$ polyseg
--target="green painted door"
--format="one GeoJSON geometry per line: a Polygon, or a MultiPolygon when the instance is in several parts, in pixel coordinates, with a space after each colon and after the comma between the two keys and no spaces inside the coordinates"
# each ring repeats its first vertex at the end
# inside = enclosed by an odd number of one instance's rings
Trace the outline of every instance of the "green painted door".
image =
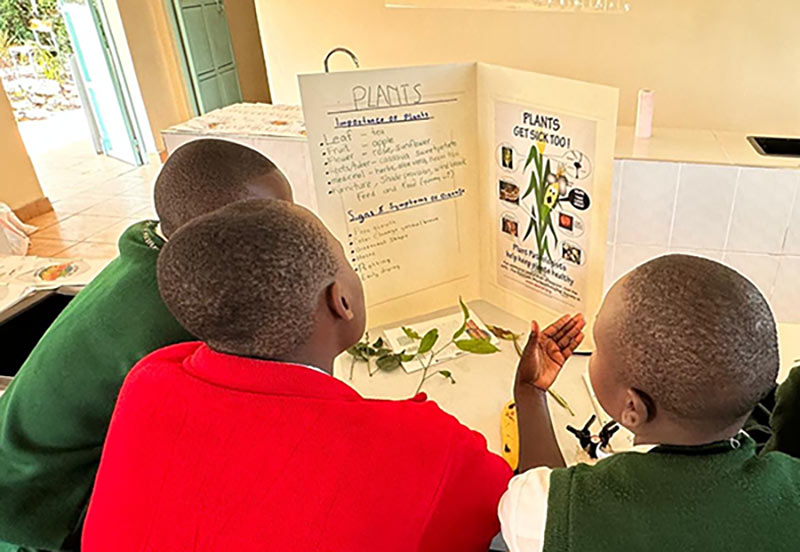
{"type": "Polygon", "coordinates": [[[242,101],[241,91],[223,0],[170,0],[173,7],[180,41],[184,51],[186,67],[194,100],[200,114],[228,105],[242,101]]]}

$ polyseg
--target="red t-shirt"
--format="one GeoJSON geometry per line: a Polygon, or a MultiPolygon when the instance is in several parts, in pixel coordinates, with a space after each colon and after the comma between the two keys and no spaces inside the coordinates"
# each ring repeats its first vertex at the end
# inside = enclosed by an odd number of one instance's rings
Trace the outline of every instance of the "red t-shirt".
{"type": "Polygon", "coordinates": [[[497,505],[511,475],[508,464],[487,450],[484,437],[466,428],[422,395],[406,401],[366,400],[340,380],[306,367],[219,354],[201,343],[185,343],[159,350],[143,359],[128,376],[118,398],[87,515],[83,537],[83,552],[264,551],[485,551],[498,528],[497,505]]]}

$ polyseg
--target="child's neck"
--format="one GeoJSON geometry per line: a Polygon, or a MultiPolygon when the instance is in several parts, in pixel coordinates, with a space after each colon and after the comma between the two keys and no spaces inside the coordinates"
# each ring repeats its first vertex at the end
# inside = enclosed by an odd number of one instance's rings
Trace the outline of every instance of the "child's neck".
{"type": "Polygon", "coordinates": [[[334,361],[337,355],[332,355],[328,352],[311,347],[302,347],[297,350],[277,360],[288,363],[298,364],[315,367],[329,374],[333,375],[334,361]]]}
{"type": "Polygon", "coordinates": [[[744,423],[736,423],[719,430],[708,430],[702,431],[695,428],[687,428],[676,425],[670,424],[670,427],[662,428],[658,431],[635,434],[634,445],[663,445],[686,446],[700,446],[715,442],[728,440],[735,437],[741,429],[744,423]]]}

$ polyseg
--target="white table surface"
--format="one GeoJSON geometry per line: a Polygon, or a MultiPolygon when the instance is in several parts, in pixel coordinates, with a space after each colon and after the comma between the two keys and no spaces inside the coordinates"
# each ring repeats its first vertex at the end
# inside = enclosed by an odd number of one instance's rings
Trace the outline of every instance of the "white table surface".
{"type": "MultiPolygon", "coordinates": [[[[455,416],[464,424],[486,436],[490,450],[499,453],[501,449],[500,423],[502,409],[512,397],[513,379],[518,359],[512,342],[500,341],[501,352],[490,355],[466,355],[440,364],[436,368],[450,370],[457,383],[453,384],[441,377],[433,377],[424,384],[423,391],[445,411],[455,416]]],[[[583,378],[588,366],[588,356],[573,356],[567,362],[554,388],[569,404],[575,413],[574,417],[550,397],[550,410],[559,443],[567,463],[576,463],[579,453],[578,441],[565,428],[567,423],[580,428],[596,410],[583,378]]],[[[335,375],[348,383],[364,396],[371,398],[402,399],[412,397],[422,372],[407,374],[401,369],[390,372],[378,372],[370,378],[365,363],[356,363],[353,380],[349,381],[350,357],[346,352],[336,362],[335,375]]],[[[474,301],[468,305],[485,324],[497,325],[526,335],[531,322],[519,319],[484,301],[474,301]]],[[[458,307],[403,321],[402,325],[413,327],[416,322],[458,312],[458,307]]],[[[624,448],[628,439],[622,437],[612,443],[618,448],[624,448]]],[[[369,331],[372,339],[379,337],[381,328],[369,331]]],[[[541,326],[549,324],[550,320],[541,320],[541,326]]],[[[599,424],[593,428],[599,430],[599,424]]]]}
{"type": "MultiPolygon", "coordinates": [[[[445,411],[455,416],[464,424],[486,436],[490,450],[499,453],[501,449],[500,424],[502,409],[512,397],[513,380],[518,358],[511,342],[500,341],[501,352],[493,355],[468,355],[442,363],[438,368],[451,371],[457,383],[453,385],[442,377],[433,377],[424,384],[423,391],[445,411]]],[[[550,410],[556,434],[565,459],[569,465],[586,459],[573,435],[566,430],[567,423],[580,428],[594,413],[604,422],[610,419],[594,401],[588,390],[584,377],[588,369],[589,356],[573,356],[567,362],[553,388],[566,399],[575,414],[574,418],[554,400],[550,398],[550,410]]],[[[407,374],[401,369],[388,373],[380,371],[369,377],[365,363],[356,363],[353,380],[349,380],[350,356],[344,353],[336,362],[334,375],[348,383],[364,396],[370,398],[403,399],[412,397],[422,372],[407,374]]],[[[474,301],[468,305],[485,324],[497,325],[527,335],[529,322],[515,317],[485,301],[474,301]]],[[[795,359],[800,358],[800,324],[780,324],[779,331],[781,354],[781,370],[778,381],[785,379],[795,359]]],[[[632,435],[621,429],[611,442],[616,450],[625,450],[632,446],[632,435]]],[[[458,307],[406,320],[394,325],[414,326],[416,322],[458,312],[458,307]]],[[[381,336],[381,327],[370,331],[371,339],[381,336]]],[[[541,327],[549,324],[552,320],[539,320],[541,327]]],[[[593,427],[596,433],[600,427],[597,422],[593,427]]]]}

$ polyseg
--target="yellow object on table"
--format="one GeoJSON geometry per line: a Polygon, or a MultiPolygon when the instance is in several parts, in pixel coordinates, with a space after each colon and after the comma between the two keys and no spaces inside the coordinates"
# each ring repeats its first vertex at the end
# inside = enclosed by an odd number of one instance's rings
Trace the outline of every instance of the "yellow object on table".
{"type": "Polygon", "coordinates": [[[513,470],[517,469],[519,461],[519,435],[517,421],[517,414],[515,402],[512,400],[505,405],[501,414],[501,441],[502,445],[501,454],[513,470]]]}

